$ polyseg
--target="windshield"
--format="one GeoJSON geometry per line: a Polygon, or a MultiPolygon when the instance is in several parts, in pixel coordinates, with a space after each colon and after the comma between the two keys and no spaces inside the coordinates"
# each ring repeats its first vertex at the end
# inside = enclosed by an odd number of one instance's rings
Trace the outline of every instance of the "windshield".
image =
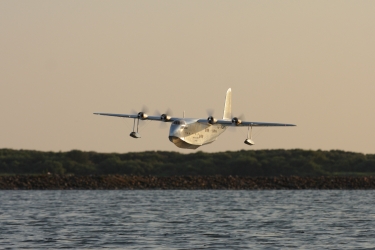
{"type": "Polygon", "coordinates": [[[186,125],[186,122],[182,120],[177,120],[172,123],[175,125],[186,125]]]}

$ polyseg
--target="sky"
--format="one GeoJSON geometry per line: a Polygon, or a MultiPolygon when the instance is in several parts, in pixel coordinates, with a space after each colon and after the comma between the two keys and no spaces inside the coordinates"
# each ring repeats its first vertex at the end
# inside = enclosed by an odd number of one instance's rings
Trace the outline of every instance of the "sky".
{"type": "Polygon", "coordinates": [[[341,150],[374,154],[375,150],[375,80],[375,1],[218,1],[69,1],[56,1],[44,0],[24,1],[2,0],[0,6],[0,148],[52,151],[77,150],[119,153],[162,150],[190,153],[200,150],[206,152],[270,149],[341,150]],[[247,128],[230,128],[213,143],[194,150],[176,148],[168,139],[169,127],[151,121],[141,122],[140,130],[141,140],[129,137],[134,120],[113,117],[95,116],[92,112],[133,113],[146,107],[151,115],[171,109],[173,116],[182,117],[184,110],[187,117],[206,118],[208,110],[214,110],[214,115],[220,119],[223,113],[225,92],[232,87],[232,111],[235,116],[243,115],[247,121],[293,123],[298,127],[283,128],[254,128],[254,146],[245,145],[247,128]]]}

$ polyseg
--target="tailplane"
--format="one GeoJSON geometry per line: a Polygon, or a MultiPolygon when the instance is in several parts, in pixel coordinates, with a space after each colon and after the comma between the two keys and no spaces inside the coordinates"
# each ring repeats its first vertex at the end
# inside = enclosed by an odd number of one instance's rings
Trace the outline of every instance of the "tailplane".
{"type": "Polygon", "coordinates": [[[231,107],[232,99],[231,101],[232,97],[231,89],[230,87],[227,91],[226,96],[224,109],[223,118],[225,120],[230,120],[232,118],[231,111],[232,110],[231,107]]]}

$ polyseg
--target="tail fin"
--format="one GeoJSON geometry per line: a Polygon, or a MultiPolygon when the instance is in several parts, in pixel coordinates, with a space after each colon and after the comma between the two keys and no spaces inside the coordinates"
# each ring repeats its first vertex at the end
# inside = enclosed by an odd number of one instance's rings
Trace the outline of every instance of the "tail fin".
{"type": "Polygon", "coordinates": [[[230,87],[227,91],[226,95],[225,104],[224,108],[223,119],[228,119],[230,120],[232,118],[231,111],[232,110],[231,105],[232,101],[231,103],[232,96],[231,92],[231,88],[230,87]]]}

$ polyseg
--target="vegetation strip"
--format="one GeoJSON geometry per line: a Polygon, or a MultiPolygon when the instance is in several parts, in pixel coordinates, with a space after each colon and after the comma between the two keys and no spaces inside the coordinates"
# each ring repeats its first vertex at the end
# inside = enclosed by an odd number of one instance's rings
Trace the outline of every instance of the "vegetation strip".
{"type": "Polygon", "coordinates": [[[77,150],[66,152],[46,152],[27,150],[0,149],[0,175],[41,174],[50,174],[96,175],[121,174],[131,175],[176,176],[214,175],[231,176],[293,176],[364,176],[375,175],[375,155],[349,152],[335,150],[325,151],[302,150],[298,149],[288,150],[252,150],[230,151],[214,153],[205,153],[200,151],[188,154],[181,154],[176,152],[156,151],[151,151],[135,153],[108,153],[84,152],[77,150]]]}
{"type": "Polygon", "coordinates": [[[239,190],[272,190],[295,189],[375,189],[375,177],[300,177],[296,176],[282,177],[262,177],[218,176],[177,176],[167,177],[145,176],[111,175],[89,176],[53,175],[38,175],[28,176],[23,175],[19,176],[0,176],[0,190],[96,190],[104,189],[108,190],[123,189],[167,189],[192,190],[213,189],[224,190],[228,189],[239,190]]]}

